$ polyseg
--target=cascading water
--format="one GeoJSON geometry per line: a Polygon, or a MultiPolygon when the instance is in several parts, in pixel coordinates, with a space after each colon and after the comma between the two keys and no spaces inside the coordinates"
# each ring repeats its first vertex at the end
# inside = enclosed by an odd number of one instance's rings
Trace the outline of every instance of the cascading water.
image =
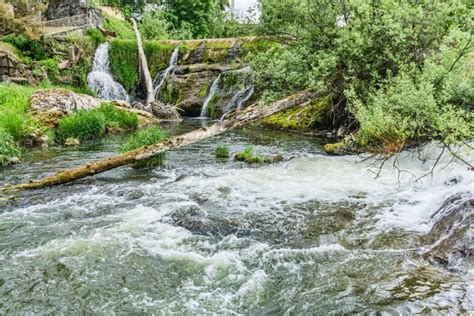
{"type": "Polygon", "coordinates": [[[216,93],[218,93],[219,87],[219,83],[221,76],[220,74],[214,81],[213,81],[207,96],[206,97],[203,104],[201,111],[201,117],[203,118],[208,117],[208,110],[210,101],[211,101],[216,93]]]}
{"type": "Polygon", "coordinates": [[[92,71],[88,74],[87,78],[89,86],[96,92],[98,98],[106,100],[118,100],[129,101],[129,97],[124,87],[114,80],[111,71],[109,61],[109,43],[103,43],[97,48],[94,59],[92,71]]]}
{"type": "Polygon", "coordinates": [[[167,68],[158,74],[154,80],[154,87],[155,85],[154,91],[156,99],[159,99],[159,93],[161,88],[169,74],[176,66],[178,61],[179,55],[179,44],[174,50],[172,54],[167,68]]]}
{"type": "MultiPolygon", "coordinates": [[[[375,161],[357,156],[333,157],[321,153],[321,145],[315,138],[250,127],[232,131],[170,153],[164,167],[138,172],[130,168],[115,169],[90,181],[82,181],[32,192],[11,192],[12,199],[0,200],[0,314],[249,314],[256,315],[401,314],[467,314],[474,309],[473,268],[472,258],[465,258],[460,272],[451,272],[424,259],[423,248],[433,242],[417,243],[450,208],[441,206],[447,198],[461,194],[459,203],[463,203],[474,186],[474,173],[457,161],[449,164],[451,157],[445,152],[432,177],[417,178],[430,172],[441,150],[435,143],[415,151],[407,151],[387,163],[377,179],[367,168],[375,161]],[[232,152],[242,151],[248,144],[254,144],[257,153],[297,158],[273,165],[249,165],[231,160],[224,163],[215,159],[212,154],[216,144],[229,146],[232,152]]],[[[22,164],[0,171],[0,184],[19,182],[70,167],[71,157],[80,165],[114,154],[122,141],[115,139],[102,145],[69,149],[53,148],[45,155],[27,151],[22,164]]],[[[172,136],[201,127],[201,122],[186,121],[170,130],[172,136]]]]}
{"type": "Polygon", "coordinates": [[[201,111],[201,117],[208,117],[208,110],[210,102],[216,94],[226,93],[232,96],[225,106],[221,120],[228,114],[236,110],[240,110],[245,102],[249,100],[254,93],[254,79],[252,75],[250,66],[241,69],[228,71],[220,74],[213,82],[204,102],[201,111]],[[228,91],[222,91],[219,86],[220,85],[222,77],[230,76],[228,75],[236,76],[239,81],[237,85],[228,88],[228,91]]]}

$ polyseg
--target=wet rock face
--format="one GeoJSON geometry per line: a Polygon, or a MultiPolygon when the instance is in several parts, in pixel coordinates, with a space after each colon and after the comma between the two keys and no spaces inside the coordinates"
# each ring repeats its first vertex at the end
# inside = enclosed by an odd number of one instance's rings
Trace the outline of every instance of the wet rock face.
{"type": "Polygon", "coordinates": [[[454,268],[460,261],[465,260],[473,261],[474,245],[473,239],[474,233],[474,194],[469,192],[454,195],[447,199],[439,209],[431,216],[434,224],[430,231],[419,239],[420,243],[427,246],[428,250],[422,255],[431,262],[441,264],[449,268],[454,268]]]}

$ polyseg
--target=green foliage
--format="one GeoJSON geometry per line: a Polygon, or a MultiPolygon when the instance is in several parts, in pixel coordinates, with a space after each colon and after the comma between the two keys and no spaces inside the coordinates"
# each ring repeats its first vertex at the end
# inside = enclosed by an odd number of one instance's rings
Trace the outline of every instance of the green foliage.
{"type": "Polygon", "coordinates": [[[268,101],[303,90],[310,89],[333,94],[333,108],[335,116],[354,115],[361,127],[361,143],[381,143],[393,141],[439,139],[450,142],[459,141],[473,137],[471,108],[473,103],[472,84],[472,72],[466,73],[467,66],[461,67],[462,59],[473,50],[471,18],[473,11],[459,1],[387,1],[353,0],[328,2],[324,0],[262,0],[261,31],[272,36],[278,33],[277,40],[285,44],[260,54],[251,61],[256,74],[256,86],[268,101]]]}
{"type": "Polygon", "coordinates": [[[13,158],[19,158],[21,154],[21,150],[16,144],[12,136],[7,132],[0,128],[0,166],[5,166],[11,164],[13,158]]]}
{"type": "Polygon", "coordinates": [[[141,130],[134,134],[130,136],[125,145],[121,146],[120,152],[123,153],[131,151],[145,146],[149,146],[161,142],[166,139],[168,135],[166,131],[157,126],[150,126],[145,129],[141,130]]]}
{"type": "Polygon", "coordinates": [[[50,59],[41,60],[40,63],[45,69],[47,71],[49,80],[53,81],[53,82],[57,81],[60,74],[58,61],[52,58],[50,59]]]}
{"type": "Polygon", "coordinates": [[[105,117],[100,111],[92,111],[80,110],[60,120],[58,128],[58,135],[61,140],[65,140],[69,138],[76,138],[82,141],[96,139],[102,137],[106,131],[106,124],[107,122],[105,117]]]}
{"type": "Polygon", "coordinates": [[[164,11],[165,17],[172,26],[173,30],[178,34],[181,33],[181,35],[191,33],[194,38],[206,38],[210,33],[210,29],[215,11],[214,0],[196,0],[192,1],[186,0],[165,0],[164,11]]]}
{"type": "Polygon", "coordinates": [[[14,84],[4,83],[0,83],[0,127],[4,132],[8,132],[15,140],[20,140],[37,127],[27,113],[29,99],[34,92],[38,90],[38,88],[21,86],[14,84]]]}
{"type": "Polygon", "coordinates": [[[96,111],[102,114],[106,119],[106,126],[109,127],[132,130],[137,129],[139,124],[139,120],[137,114],[124,111],[118,109],[111,103],[103,103],[100,107],[91,111],[96,111]]]}
{"type": "Polygon", "coordinates": [[[168,39],[168,33],[167,33],[170,28],[170,24],[168,22],[165,18],[162,10],[158,9],[159,10],[149,11],[145,12],[140,22],[139,26],[139,30],[142,36],[146,40],[163,40],[168,39]]]}
{"type": "Polygon", "coordinates": [[[1,40],[5,42],[13,45],[20,50],[21,50],[23,55],[29,56],[36,60],[42,60],[47,58],[47,53],[42,42],[38,40],[33,40],[26,37],[25,35],[13,33],[5,36],[1,40]]]}
{"type": "Polygon", "coordinates": [[[135,35],[132,26],[127,22],[129,19],[126,21],[123,21],[112,16],[106,15],[105,16],[103,23],[103,27],[108,31],[114,32],[116,34],[118,39],[134,39],[135,35]]]}
{"type": "Polygon", "coordinates": [[[105,36],[103,35],[101,31],[96,28],[91,28],[86,31],[86,34],[90,39],[94,45],[94,47],[98,47],[101,43],[105,42],[106,40],[105,36]]]}
{"type": "Polygon", "coordinates": [[[113,40],[110,44],[109,58],[112,71],[116,80],[123,85],[126,90],[130,92],[134,89],[138,81],[138,61],[137,57],[138,51],[138,47],[136,41],[126,40],[113,40]]]}
{"type": "Polygon", "coordinates": [[[132,130],[137,128],[139,123],[138,116],[134,113],[129,113],[116,108],[112,103],[104,103],[99,107],[92,110],[80,110],[60,120],[58,130],[58,135],[61,140],[65,140],[68,138],[76,138],[82,141],[96,139],[104,136],[109,128],[115,128],[119,129],[132,130]]]}
{"type": "Polygon", "coordinates": [[[214,153],[215,157],[218,158],[229,158],[230,156],[230,148],[227,146],[218,145],[215,150],[214,153]]]}

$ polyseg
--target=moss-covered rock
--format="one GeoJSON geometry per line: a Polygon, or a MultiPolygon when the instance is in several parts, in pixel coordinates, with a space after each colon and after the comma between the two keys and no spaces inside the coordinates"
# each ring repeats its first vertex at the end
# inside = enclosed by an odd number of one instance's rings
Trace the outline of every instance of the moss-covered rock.
{"type": "Polygon", "coordinates": [[[329,125],[331,100],[330,95],[321,99],[277,113],[263,120],[262,124],[271,128],[292,130],[297,131],[308,131],[315,128],[322,128],[329,125]]]}

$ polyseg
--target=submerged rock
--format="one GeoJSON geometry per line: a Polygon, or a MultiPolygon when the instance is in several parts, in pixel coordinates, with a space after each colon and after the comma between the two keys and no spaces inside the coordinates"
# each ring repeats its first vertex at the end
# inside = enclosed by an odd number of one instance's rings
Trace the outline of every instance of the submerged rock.
{"type": "Polygon", "coordinates": [[[465,259],[472,261],[472,255],[474,251],[474,245],[473,241],[474,231],[473,227],[474,221],[474,195],[469,192],[465,192],[449,197],[437,211],[433,214],[431,218],[434,224],[431,230],[425,235],[419,238],[420,243],[428,246],[428,250],[424,252],[423,256],[430,261],[438,263],[448,267],[453,267],[461,260],[465,259]]]}
{"type": "Polygon", "coordinates": [[[76,138],[67,138],[64,144],[66,146],[75,147],[73,146],[78,146],[80,145],[80,141],[76,138]]]}

